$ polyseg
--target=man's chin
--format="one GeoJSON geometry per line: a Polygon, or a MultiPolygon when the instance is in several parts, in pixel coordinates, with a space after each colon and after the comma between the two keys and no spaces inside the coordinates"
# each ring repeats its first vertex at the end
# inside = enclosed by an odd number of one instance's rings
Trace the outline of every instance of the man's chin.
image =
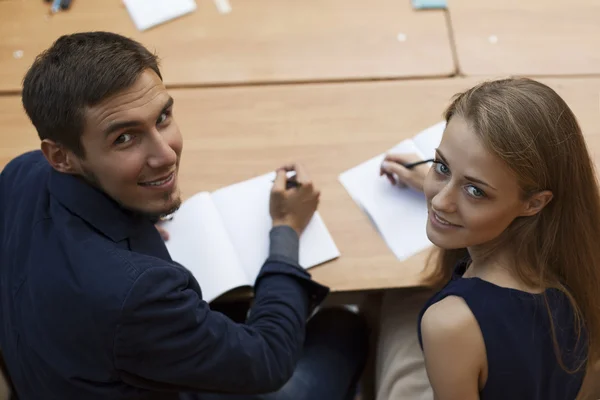
{"type": "Polygon", "coordinates": [[[182,203],[180,199],[177,200],[167,207],[160,208],[154,209],[150,209],[128,208],[133,212],[143,217],[148,218],[151,222],[156,223],[174,213],[179,209],[182,203]]]}
{"type": "Polygon", "coordinates": [[[128,204],[134,200],[122,201],[117,196],[113,196],[103,188],[96,176],[90,170],[84,170],[80,177],[92,186],[103,192],[119,204],[121,208],[139,216],[147,218],[154,222],[158,222],[166,216],[173,214],[179,209],[182,203],[181,196],[178,188],[176,186],[172,191],[163,193],[161,200],[153,199],[149,201],[144,201],[143,196],[139,196],[135,204],[128,204]],[[139,208],[139,204],[149,205],[149,207],[143,208],[139,208]]]}

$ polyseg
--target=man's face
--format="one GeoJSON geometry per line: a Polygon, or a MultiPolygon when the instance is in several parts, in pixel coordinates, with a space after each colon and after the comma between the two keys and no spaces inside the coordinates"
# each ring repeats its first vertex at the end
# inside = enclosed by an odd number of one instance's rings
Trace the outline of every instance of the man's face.
{"type": "Polygon", "coordinates": [[[178,172],[182,146],[182,137],[172,115],[173,101],[158,75],[153,70],[146,70],[131,87],[104,100],[95,106],[87,108],[85,114],[85,127],[81,139],[85,154],[85,159],[78,159],[78,171],[91,183],[97,186],[125,208],[155,218],[174,212],[181,204],[178,182],[178,172]]]}

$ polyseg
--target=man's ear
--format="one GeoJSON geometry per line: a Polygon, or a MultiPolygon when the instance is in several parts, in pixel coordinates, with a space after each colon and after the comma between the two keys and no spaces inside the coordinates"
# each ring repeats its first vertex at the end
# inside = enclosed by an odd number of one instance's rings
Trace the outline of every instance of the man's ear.
{"type": "Polygon", "coordinates": [[[537,192],[532,195],[525,201],[524,205],[524,209],[521,216],[532,216],[538,213],[551,201],[553,197],[553,193],[547,189],[543,191],[537,192]]]}
{"type": "Polygon", "coordinates": [[[71,174],[77,174],[79,171],[79,165],[77,157],[69,150],[60,144],[48,139],[44,139],[41,143],[41,148],[42,152],[49,163],[54,169],[60,172],[71,174]]]}

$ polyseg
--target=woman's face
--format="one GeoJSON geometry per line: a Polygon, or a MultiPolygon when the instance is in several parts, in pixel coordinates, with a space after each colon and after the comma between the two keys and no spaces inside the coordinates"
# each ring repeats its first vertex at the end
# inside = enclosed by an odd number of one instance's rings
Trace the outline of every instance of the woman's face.
{"type": "Polygon", "coordinates": [[[516,177],[505,163],[486,149],[467,121],[459,116],[453,116],[448,123],[440,145],[436,152],[435,162],[424,182],[424,191],[427,199],[429,215],[426,231],[429,238],[436,246],[446,249],[465,248],[483,245],[499,237],[507,228],[515,218],[524,215],[530,215],[531,201],[521,199],[519,185],[516,177]]]}

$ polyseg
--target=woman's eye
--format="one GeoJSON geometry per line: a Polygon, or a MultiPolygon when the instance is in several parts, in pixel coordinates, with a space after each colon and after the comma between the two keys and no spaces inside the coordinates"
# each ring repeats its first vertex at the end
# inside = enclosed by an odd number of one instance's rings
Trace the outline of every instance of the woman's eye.
{"type": "Polygon", "coordinates": [[[434,161],[435,165],[435,168],[436,172],[440,174],[445,175],[449,174],[449,168],[443,163],[439,161],[434,161]]]}
{"type": "Polygon", "coordinates": [[[134,135],[126,133],[125,134],[121,134],[115,141],[115,144],[123,144],[128,142],[132,140],[134,135]]]}
{"type": "Polygon", "coordinates": [[[466,189],[470,196],[477,198],[481,198],[485,196],[485,193],[476,187],[471,185],[466,188],[466,189]]]}

